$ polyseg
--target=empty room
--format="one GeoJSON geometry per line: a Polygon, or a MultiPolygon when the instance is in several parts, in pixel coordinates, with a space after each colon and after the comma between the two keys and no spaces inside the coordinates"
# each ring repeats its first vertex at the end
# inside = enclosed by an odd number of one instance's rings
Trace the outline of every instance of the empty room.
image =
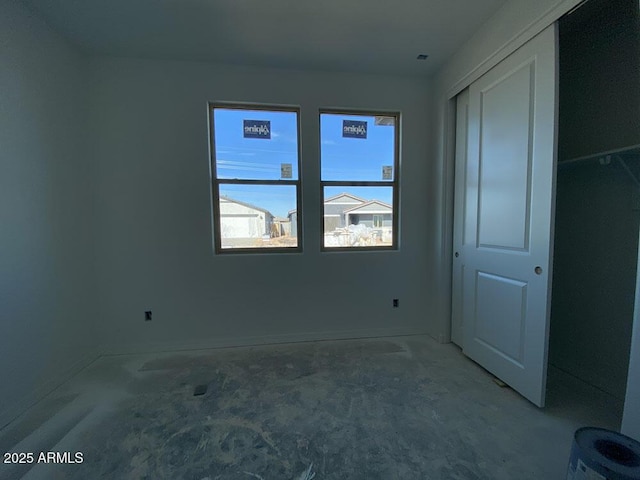
{"type": "Polygon", "coordinates": [[[0,0],[0,454],[0,479],[398,479],[467,480],[639,479],[640,475],[640,291],[638,263],[640,224],[640,3],[636,0],[455,0],[276,2],[209,0],[0,0]]]}

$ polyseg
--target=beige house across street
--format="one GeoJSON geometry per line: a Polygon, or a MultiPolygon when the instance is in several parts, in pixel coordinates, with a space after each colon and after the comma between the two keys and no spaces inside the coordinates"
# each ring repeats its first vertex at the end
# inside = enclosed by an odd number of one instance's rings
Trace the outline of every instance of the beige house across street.
{"type": "MultiPolygon", "coordinates": [[[[367,200],[345,192],[326,199],[324,203],[324,246],[352,246],[357,244],[376,245],[391,244],[393,235],[393,206],[376,199],[367,200]]],[[[291,233],[295,236],[297,220],[297,210],[292,210],[287,213],[291,223],[291,233]]]]}

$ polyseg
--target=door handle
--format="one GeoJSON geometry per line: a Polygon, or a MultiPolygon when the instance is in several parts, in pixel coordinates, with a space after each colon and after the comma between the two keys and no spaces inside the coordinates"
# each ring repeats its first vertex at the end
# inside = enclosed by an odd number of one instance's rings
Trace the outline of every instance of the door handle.
{"type": "Polygon", "coordinates": [[[457,259],[459,256],[459,252],[455,252],[455,254],[454,254],[457,259]]]}
{"type": "Polygon", "coordinates": [[[543,271],[541,267],[540,266],[536,266],[534,269],[534,271],[537,275],[541,275],[543,271]]]}

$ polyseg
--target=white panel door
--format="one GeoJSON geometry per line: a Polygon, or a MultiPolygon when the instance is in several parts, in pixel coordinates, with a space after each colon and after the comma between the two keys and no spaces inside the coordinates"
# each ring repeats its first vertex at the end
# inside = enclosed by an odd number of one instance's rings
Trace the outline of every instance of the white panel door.
{"type": "Polygon", "coordinates": [[[463,232],[459,257],[454,258],[454,271],[461,271],[463,352],[538,406],[544,406],[550,305],[551,255],[556,156],[556,31],[553,25],[511,55],[469,87],[467,159],[464,174],[463,232]]]}

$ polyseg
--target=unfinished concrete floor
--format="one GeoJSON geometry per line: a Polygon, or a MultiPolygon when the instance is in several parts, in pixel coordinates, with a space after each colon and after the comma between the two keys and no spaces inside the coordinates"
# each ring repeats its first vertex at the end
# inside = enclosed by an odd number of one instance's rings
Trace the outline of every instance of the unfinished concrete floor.
{"type": "Polygon", "coordinates": [[[1,479],[245,479],[337,479],[432,479],[549,480],[566,478],[566,468],[574,430],[583,425],[616,428],[620,413],[610,399],[586,392],[562,379],[550,387],[549,406],[541,411],[508,388],[500,388],[486,371],[464,357],[453,344],[441,345],[425,336],[291,344],[162,354],[103,357],[0,432],[0,450],[18,452],[83,452],[82,464],[0,465],[1,479]],[[206,394],[194,397],[194,386],[207,384],[206,394]]]}

